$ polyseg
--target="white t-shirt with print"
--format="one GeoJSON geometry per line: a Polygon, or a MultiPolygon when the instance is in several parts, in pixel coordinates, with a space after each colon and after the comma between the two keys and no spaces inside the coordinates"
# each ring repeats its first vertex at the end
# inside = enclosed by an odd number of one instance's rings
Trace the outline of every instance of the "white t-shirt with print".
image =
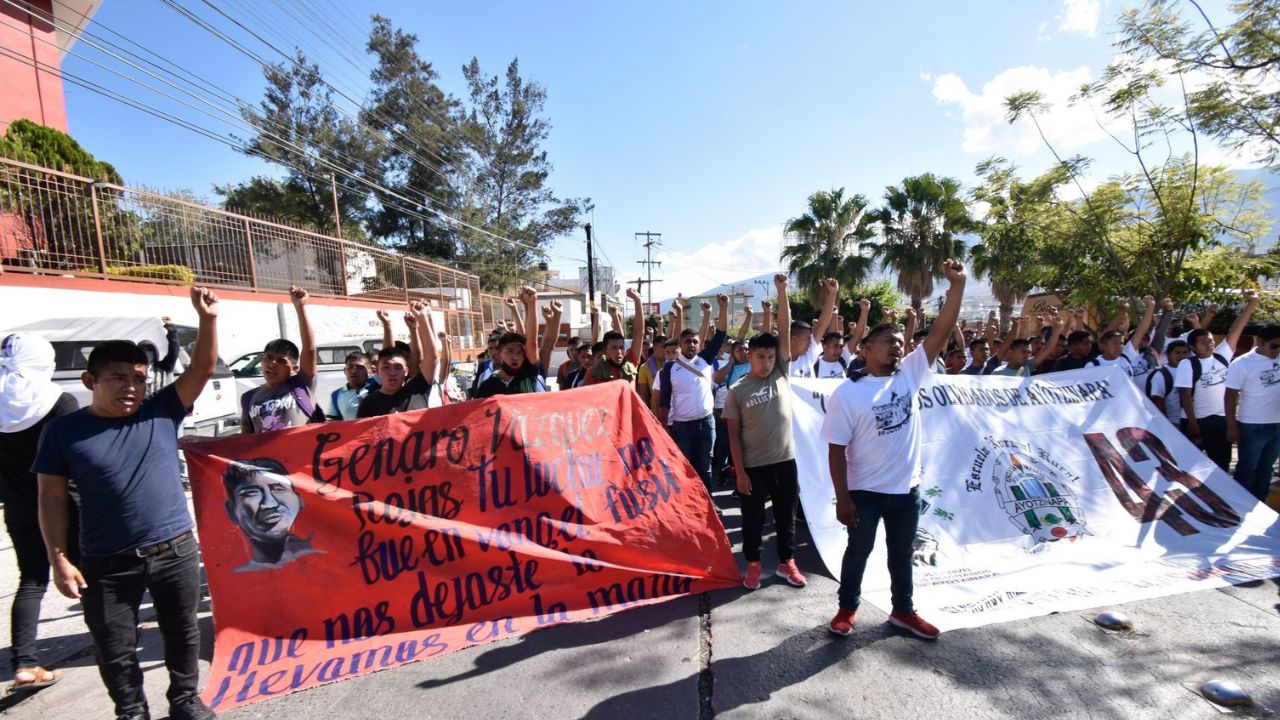
{"type": "Polygon", "coordinates": [[[713,381],[713,371],[711,365],[700,356],[695,355],[691,360],[682,355],[668,363],[671,398],[668,418],[670,422],[684,422],[702,419],[712,414],[714,408],[713,381]]]}
{"type": "Polygon", "coordinates": [[[898,372],[888,377],[865,376],[856,382],[845,382],[829,397],[821,437],[825,443],[846,446],[847,484],[849,489],[903,495],[919,484],[921,468],[921,433],[918,392],[923,383],[932,381],[931,364],[923,347],[919,347],[905,357],[898,372]]]}
{"type": "Polygon", "coordinates": [[[790,365],[789,374],[790,377],[814,377],[814,365],[820,358],[822,354],[821,344],[815,339],[811,339],[809,348],[801,355],[797,358],[793,358],[790,365]]]}
{"type": "MultiPolygon", "coordinates": [[[[1162,398],[1165,403],[1165,410],[1166,416],[1174,425],[1178,425],[1186,416],[1182,407],[1180,393],[1176,391],[1176,387],[1168,387],[1177,381],[1166,383],[1165,373],[1157,369],[1150,376],[1150,396],[1162,398]]],[[[1170,378],[1176,378],[1176,367],[1170,369],[1170,378]]],[[[1144,381],[1144,392],[1146,386],[1144,381]]]]}
{"type": "Polygon", "coordinates": [[[816,377],[821,378],[838,378],[845,377],[846,371],[846,367],[838,361],[830,362],[820,358],[817,362],[817,370],[816,377]]]}
{"type": "MultiPolygon", "coordinates": [[[[1225,384],[1228,367],[1212,356],[1200,359],[1201,375],[1193,393],[1193,412],[1196,419],[1212,416],[1224,416],[1225,384]]],[[[1192,355],[1179,364],[1175,378],[1175,386],[1179,388],[1191,388],[1193,376],[1193,359],[1192,355]]],[[[1233,349],[1225,340],[1212,351],[1230,363],[1233,356],[1233,349]]],[[[1192,413],[1187,413],[1190,418],[1192,413]]]]}
{"type": "Polygon", "coordinates": [[[1232,363],[1227,372],[1225,388],[1239,391],[1240,395],[1236,421],[1253,424],[1280,424],[1280,357],[1272,359],[1252,351],[1242,356],[1232,363]]]}
{"type": "Polygon", "coordinates": [[[1147,358],[1130,341],[1123,346],[1121,355],[1113,360],[1108,360],[1100,355],[1090,360],[1087,366],[1105,367],[1118,366],[1122,368],[1132,381],[1139,385],[1140,389],[1145,388],[1146,377],[1153,369],[1147,358]]]}

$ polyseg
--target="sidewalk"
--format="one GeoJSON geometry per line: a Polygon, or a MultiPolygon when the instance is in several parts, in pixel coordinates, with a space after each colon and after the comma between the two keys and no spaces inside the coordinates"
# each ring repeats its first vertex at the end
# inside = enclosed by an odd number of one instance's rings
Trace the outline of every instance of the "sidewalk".
{"type": "MultiPolygon", "coordinates": [[[[1108,634],[1088,621],[1097,611],[1067,613],[945,634],[936,644],[909,639],[889,629],[882,612],[866,604],[859,613],[857,632],[848,640],[829,637],[824,628],[835,608],[835,582],[824,575],[813,547],[801,545],[797,559],[811,583],[800,591],[767,574],[761,590],[733,589],[632,610],[599,621],[567,625],[255,704],[220,715],[229,720],[315,718],[358,720],[399,716],[456,720],[511,718],[692,719],[727,718],[1024,718],[1028,717],[1149,718],[1219,718],[1221,713],[1192,691],[1207,679],[1226,678],[1242,684],[1264,708],[1280,712],[1280,585],[1276,580],[1132,603],[1122,607],[1138,625],[1134,633],[1108,634]]],[[[40,644],[43,659],[66,672],[63,681],[1,713],[8,719],[112,718],[110,703],[98,677],[77,606],[51,590],[46,597],[40,644]]],[[[165,717],[165,679],[158,630],[148,621],[140,643],[154,718],[165,717]]],[[[740,540],[738,507],[725,488],[716,497],[735,548],[740,540]]],[[[11,550],[3,548],[0,570],[10,597],[16,575],[11,550]]],[[[203,657],[210,657],[212,632],[207,599],[202,607],[203,657]]],[[[767,537],[765,568],[775,563],[767,537]]],[[[7,612],[0,627],[7,641],[7,612]]]]}

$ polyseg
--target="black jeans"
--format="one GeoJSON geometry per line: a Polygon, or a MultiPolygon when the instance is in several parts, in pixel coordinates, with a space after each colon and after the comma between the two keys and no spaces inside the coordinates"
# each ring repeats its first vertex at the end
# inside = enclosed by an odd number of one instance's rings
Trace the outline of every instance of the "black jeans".
{"type": "Polygon", "coordinates": [[[1227,439],[1225,417],[1220,415],[1212,415],[1197,419],[1200,432],[1201,447],[1206,455],[1224,471],[1229,472],[1232,452],[1232,445],[1227,439]]]}
{"type": "Polygon", "coordinates": [[[783,563],[793,557],[793,544],[798,496],[798,473],[796,463],[794,459],[778,463],[744,469],[752,487],[751,495],[740,495],[743,520],[743,555],[748,562],[760,562],[766,499],[771,499],[776,533],[778,560],[783,563]]]}
{"type": "Polygon", "coordinates": [[[197,613],[200,596],[199,562],[195,538],[188,535],[186,539],[159,553],[143,558],[124,553],[106,557],[85,557],[80,567],[88,585],[83,592],[85,619],[94,643],[100,673],[119,716],[146,709],[142,672],[136,655],[139,608],[145,591],[149,591],[164,644],[164,656],[170,679],[167,696],[171,706],[197,695],[199,636],[197,613]]]}
{"type": "MultiPolygon", "coordinates": [[[[19,571],[19,579],[11,610],[11,670],[30,669],[40,666],[37,654],[36,639],[41,604],[50,579],[50,567],[46,549],[33,508],[19,512],[17,507],[6,506],[5,520],[7,532],[13,544],[19,571]]],[[[79,524],[77,508],[72,502],[69,517],[67,551],[69,560],[74,564],[78,564],[79,524]]]]}
{"type": "Polygon", "coordinates": [[[887,562],[891,580],[892,607],[894,612],[909,613],[913,611],[913,550],[920,512],[920,502],[917,489],[913,488],[909,494],[888,494],[865,491],[850,491],[849,495],[856,508],[857,525],[848,527],[848,544],[843,558],[838,596],[840,608],[856,610],[860,604],[861,586],[867,560],[873,548],[878,524],[883,518],[887,551],[887,562]]]}

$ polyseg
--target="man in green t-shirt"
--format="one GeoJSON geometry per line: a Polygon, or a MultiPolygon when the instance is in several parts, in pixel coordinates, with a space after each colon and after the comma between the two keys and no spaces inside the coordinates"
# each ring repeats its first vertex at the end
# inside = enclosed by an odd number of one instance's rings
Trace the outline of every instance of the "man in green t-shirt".
{"type": "MultiPolygon", "coordinates": [[[[799,489],[791,422],[791,394],[789,383],[790,346],[769,333],[760,333],[748,342],[749,373],[728,389],[722,416],[727,425],[731,457],[735,467],[743,470],[736,475],[743,517],[743,552],[748,564],[743,585],[753,590],[760,586],[762,541],[765,500],[772,499],[779,564],[775,574],[797,588],[808,584],[796,565],[793,555],[793,540],[799,489]]],[[[787,295],[787,275],[777,274],[774,279],[778,292],[778,327],[790,327],[790,310],[787,295]]]]}

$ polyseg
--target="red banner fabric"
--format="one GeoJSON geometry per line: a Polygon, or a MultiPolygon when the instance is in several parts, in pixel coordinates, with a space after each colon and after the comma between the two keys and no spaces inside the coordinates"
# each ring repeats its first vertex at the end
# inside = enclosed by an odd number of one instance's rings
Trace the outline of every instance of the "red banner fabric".
{"type": "Polygon", "coordinates": [[[692,593],[735,585],[741,580],[722,526],[700,480],[655,418],[624,383],[612,382],[568,392],[508,396],[371,419],[310,426],[189,445],[185,448],[214,615],[215,651],[204,700],[219,711],[562,623],[591,618],[692,593]]]}

